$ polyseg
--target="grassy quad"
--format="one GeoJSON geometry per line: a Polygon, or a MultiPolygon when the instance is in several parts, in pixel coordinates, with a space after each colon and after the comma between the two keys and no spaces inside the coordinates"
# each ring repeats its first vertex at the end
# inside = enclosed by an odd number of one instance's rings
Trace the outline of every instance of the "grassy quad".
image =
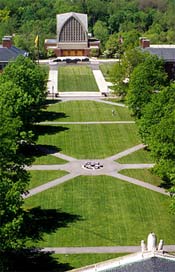
{"type": "MultiPolygon", "coordinates": [[[[55,254],[53,255],[54,259],[58,261],[58,263],[65,264],[69,264],[70,267],[75,268],[83,267],[89,265],[104,261],[110,259],[121,257],[128,254],[124,253],[116,253],[114,254],[68,254],[55,254]]],[[[59,272],[64,271],[66,270],[59,270],[59,272]]]]}
{"type": "Polygon", "coordinates": [[[105,158],[132,147],[140,143],[140,139],[138,138],[136,126],[135,124],[100,124],[90,125],[84,124],[82,125],[73,125],[51,126],[43,126],[45,125],[38,126],[38,133],[42,135],[40,135],[38,141],[39,144],[52,145],[62,150],[60,152],[79,159],[96,159],[105,158]]]}
{"type": "Polygon", "coordinates": [[[152,157],[151,156],[150,152],[144,149],[141,149],[137,151],[132,153],[117,160],[117,162],[125,164],[132,163],[130,164],[135,163],[154,163],[154,161],[152,157]]]}
{"type": "Polygon", "coordinates": [[[101,64],[99,65],[101,72],[102,70],[103,75],[107,81],[110,81],[110,70],[114,67],[115,63],[104,63],[106,64],[101,64]]]}
{"type": "Polygon", "coordinates": [[[52,170],[39,171],[31,170],[30,173],[31,178],[30,181],[29,189],[34,188],[48,182],[61,177],[67,174],[67,172],[65,171],[60,171],[62,170],[56,171],[58,170],[50,171],[52,170]]]}
{"type": "Polygon", "coordinates": [[[94,77],[92,71],[89,66],[81,65],[68,65],[64,66],[60,66],[58,72],[58,88],[59,92],[85,92],[83,91],[90,92],[98,92],[99,90],[94,77]]]}
{"type": "Polygon", "coordinates": [[[66,217],[62,218],[63,222],[59,222],[60,227],[52,228],[50,233],[46,225],[47,233],[44,234],[44,240],[39,242],[37,246],[45,247],[84,246],[105,246],[128,245],[138,245],[140,240],[145,239],[150,231],[154,231],[157,235],[159,240],[163,237],[167,244],[175,244],[175,232],[173,232],[175,221],[174,216],[169,214],[169,210],[170,198],[160,194],[114,178],[106,176],[85,176],[78,177],[63,184],[41,193],[26,200],[26,208],[29,207],[41,206],[42,209],[50,210],[54,209],[66,213],[66,217]]]}
{"type": "Polygon", "coordinates": [[[45,165],[50,164],[63,164],[67,162],[67,161],[64,160],[60,158],[49,155],[42,155],[44,156],[35,157],[33,164],[35,165],[39,165],[43,164],[41,165],[47,164],[45,165]]]}
{"type": "Polygon", "coordinates": [[[125,169],[119,172],[121,173],[121,174],[138,179],[139,180],[152,184],[156,186],[162,186],[163,184],[163,182],[160,177],[157,176],[152,173],[150,169],[125,169]]]}
{"type": "MultiPolygon", "coordinates": [[[[155,231],[159,238],[163,238],[167,244],[171,244],[175,243],[175,235],[173,231],[175,220],[169,213],[168,207],[170,201],[168,197],[122,181],[116,179],[111,177],[103,176],[93,177],[89,176],[87,177],[79,177],[54,188],[41,193],[26,200],[25,208],[40,206],[44,209],[49,210],[60,210],[66,213],[67,217],[63,223],[62,227],[53,229],[49,232],[48,228],[43,240],[37,244],[42,247],[47,246],[51,247],[64,246],[87,246],[130,245],[138,245],[139,240],[145,239],[150,231],[155,231]]],[[[40,132],[39,143],[57,146],[62,152],[70,155],[74,155],[78,158],[97,158],[109,156],[140,143],[135,125],[120,125],[93,125],[89,126],[85,125],[55,126],[40,126],[40,132]]],[[[90,259],[83,264],[81,255],[76,263],[77,257],[72,255],[72,260],[68,261],[74,268],[94,262],[98,262],[98,260],[93,261],[90,259]]],[[[129,158],[128,164],[136,159],[140,163],[145,163],[138,158],[144,158],[144,153],[134,158],[129,158]]],[[[79,113],[75,110],[74,120],[78,119],[79,113]]],[[[88,110],[85,118],[88,118],[89,112],[88,110]]],[[[135,155],[134,153],[124,158],[135,155]]],[[[92,116],[96,114],[95,110],[92,116]]],[[[71,113],[65,113],[71,116],[71,113]]]]}
{"type": "Polygon", "coordinates": [[[127,107],[121,107],[117,106],[93,101],[87,101],[89,100],[85,101],[70,101],[62,103],[58,103],[50,105],[47,108],[43,113],[42,117],[43,121],[58,121],[62,122],[75,121],[83,122],[88,121],[133,121],[133,119],[130,114],[130,112],[127,107]],[[113,115],[111,110],[115,110],[115,114],[113,115]]]}

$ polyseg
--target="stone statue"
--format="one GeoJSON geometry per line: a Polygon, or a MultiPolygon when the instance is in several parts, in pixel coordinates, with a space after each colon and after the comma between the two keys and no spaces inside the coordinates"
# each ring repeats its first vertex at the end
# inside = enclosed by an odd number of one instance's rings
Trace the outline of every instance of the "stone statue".
{"type": "Polygon", "coordinates": [[[158,251],[162,251],[163,249],[164,241],[162,240],[160,240],[158,247],[158,251]]]}
{"type": "Polygon", "coordinates": [[[155,234],[156,233],[151,232],[148,236],[147,241],[147,250],[150,251],[155,251],[157,247],[157,238],[155,234]]]}
{"type": "Polygon", "coordinates": [[[144,240],[141,240],[141,251],[144,252],[146,251],[146,245],[144,240]]]}

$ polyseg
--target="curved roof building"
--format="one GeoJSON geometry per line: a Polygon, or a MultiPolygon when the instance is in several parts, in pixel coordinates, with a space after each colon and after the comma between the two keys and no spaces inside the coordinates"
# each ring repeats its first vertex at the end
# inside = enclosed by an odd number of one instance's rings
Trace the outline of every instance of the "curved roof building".
{"type": "MultiPolygon", "coordinates": [[[[56,16],[57,20],[57,39],[51,39],[45,40],[45,45],[47,49],[51,49],[54,50],[55,54],[58,56],[89,56],[90,49],[91,43],[88,38],[88,23],[87,14],[77,13],[73,12],[69,12],[67,13],[59,14],[56,16]]],[[[95,46],[99,47],[99,42],[97,39],[95,46]]]]}

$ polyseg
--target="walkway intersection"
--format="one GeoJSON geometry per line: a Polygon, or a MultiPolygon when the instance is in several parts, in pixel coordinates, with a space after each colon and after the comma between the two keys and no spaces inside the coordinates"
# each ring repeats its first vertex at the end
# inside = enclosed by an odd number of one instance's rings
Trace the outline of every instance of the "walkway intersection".
{"type": "MultiPolygon", "coordinates": [[[[34,165],[26,169],[31,170],[63,170],[69,172],[69,174],[42,185],[30,190],[28,195],[24,196],[24,199],[58,185],[71,179],[78,176],[93,175],[106,175],[114,177],[140,186],[163,194],[167,194],[165,190],[156,186],[126,176],[118,173],[120,170],[127,169],[139,169],[150,168],[154,166],[154,164],[121,164],[115,161],[116,160],[134,152],[145,147],[144,146],[143,143],[133,147],[110,157],[103,159],[93,159],[80,160],[57,152],[50,155],[67,160],[68,162],[64,164],[56,165],[34,165]],[[93,163],[94,162],[99,162],[103,167],[99,169],[86,169],[83,167],[88,161],[93,163]]],[[[42,148],[42,151],[50,154],[50,151],[42,148]]]]}
{"type": "MultiPolygon", "coordinates": [[[[60,184],[65,182],[78,176],[90,176],[105,175],[113,177],[145,188],[165,195],[169,195],[164,189],[142,181],[124,175],[119,173],[123,169],[139,169],[150,168],[154,166],[154,164],[120,164],[117,160],[134,152],[144,148],[145,147],[143,144],[139,144],[121,152],[109,157],[102,159],[84,159],[82,160],[74,158],[62,153],[57,152],[43,147],[39,147],[43,153],[48,154],[68,161],[64,164],[46,165],[32,165],[31,167],[27,167],[27,170],[37,170],[41,171],[46,170],[63,170],[68,172],[68,174],[44,184],[35,188],[31,189],[27,195],[23,195],[24,198],[28,198],[41,192],[49,189],[60,184]],[[98,162],[100,166],[103,166],[98,169],[88,169],[83,166],[88,162],[98,164],[98,162]]],[[[52,252],[57,253],[63,254],[94,253],[107,253],[126,252],[130,253],[139,251],[141,247],[133,246],[118,246],[112,247],[109,246],[105,247],[71,247],[43,248],[42,251],[52,252]]],[[[63,102],[74,100],[92,100],[97,102],[106,103],[123,107],[127,107],[125,105],[118,103],[102,100],[100,96],[100,92],[106,90],[107,85],[104,79],[102,79],[102,74],[99,72],[98,63],[94,63],[92,69],[98,85],[100,91],[99,94],[95,94],[94,97],[92,95],[84,94],[81,97],[81,93],[75,94],[71,97],[69,93],[58,98],[63,102]]],[[[57,66],[50,69],[48,88],[55,93],[57,89],[57,77],[58,79],[57,66]]],[[[134,121],[110,121],[108,122],[44,122],[44,124],[94,124],[101,123],[105,124],[116,123],[134,123],[134,121]]],[[[175,245],[170,245],[165,249],[168,251],[175,251],[175,245]]]]}

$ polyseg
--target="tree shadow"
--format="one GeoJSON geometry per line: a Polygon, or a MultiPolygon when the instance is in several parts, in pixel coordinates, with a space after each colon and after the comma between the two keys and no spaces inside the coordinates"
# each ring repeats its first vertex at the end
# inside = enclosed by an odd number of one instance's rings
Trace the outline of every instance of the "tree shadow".
{"type": "MultiPolygon", "coordinates": [[[[61,263],[52,256],[53,252],[47,252],[37,248],[28,248],[16,251],[12,251],[0,252],[0,271],[7,272],[5,271],[18,272],[18,271],[25,272],[50,272],[67,271],[73,269],[68,263],[61,263]]],[[[24,217],[23,224],[21,227],[21,237],[18,237],[32,242],[42,241],[44,233],[52,233],[62,227],[67,227],[71,224],[79,220],[82,220],[81,216],[54,209],[41,209],[41,207],[36,207],[31,209],[24,212],[24,217]]]]}
{"type": "Polygon", "coordinates": [[[36,207],[24,212],[24,222],[21,229],[21,238],[28,238],[29,240],[36,241],[42,240],[43,233],[48,233],[46,234],[52,233],[57,230],[57,229],[62,227],[66,227],[70,224],[79,220],[82,220],[80,216],[78,215],[73,214],[54,209],[41,209],[41,207],[36,207]]]}
{"type": "Polygon", "coordinates": [[[55,121],[60,118],[65,118],[70,117],[63,112],[59,112],[47,111],[42,111],[38,114],[36,122],[52,121],[55,121]]]}
{"type": "Polygon", "coordinates": [[[59,126],[43,125],[36,125],[32,127],[34,128],[33,129],[35,136],[36,134],[36,140],[39,136],[43,135],[47,135],[45,134],[49,135],[56,134],[60,132],[62,132],[70,129],[68,128],[63,126],[59,126]]]}
{"type": "Polygon", "coordinates": [[[51,104],[56,104],[62,102],[62,100],[60,99],[46,99],[44,104],[45,106],[49,106],[51,104]]]}
{"type": "Polygon", "coordinates": [[[58,152],[62,151],[60,150],[62,149],[55,146],[49,145],[39,145],[35,144],[37,145],[26,145],[21,147],[21,152],[26,158],[30,158],[34,160],[34,158],[44,156],[58,152]]]}
{"type": "Polygon", "coordinates": [[[16,251],[12,251],[6,252],[0,256],[1,260],[4,260],[2,264],[0,265],[2,266],[1,271],[6,272],[6,271],[11,272],[61,272],[70,270],[74,268],[67,263],[61,263],[52,256],[52,252],[44,252],[38,249],[22,249],[24,250],[16,251]]]}

